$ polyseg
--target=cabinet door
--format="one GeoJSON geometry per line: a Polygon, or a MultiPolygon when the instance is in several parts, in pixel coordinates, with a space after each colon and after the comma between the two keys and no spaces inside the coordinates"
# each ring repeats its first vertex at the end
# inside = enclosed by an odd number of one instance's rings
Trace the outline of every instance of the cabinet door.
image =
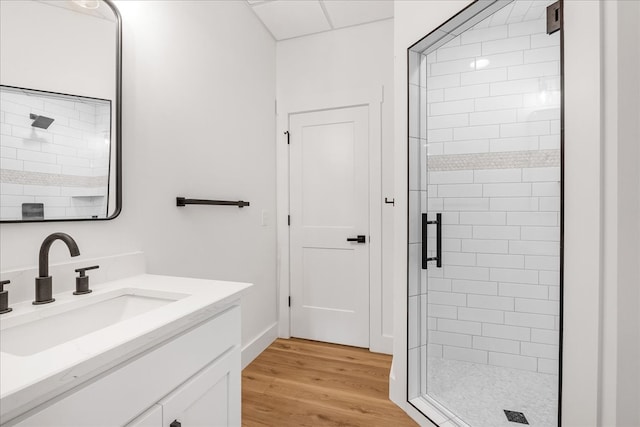
{"type": "Polygon", "coordinates": [[[163,427],[168,427],[176,420],[182,427],[207,427],[240,426],[241,421],[240,350],[237,346],[220,357],[191,378],[160,402],[163,408],[163,427]]]}
{"type": "Polygon", "coordinates": [[[160,427],[162,424],[162,406],[156,404],[151,408],[128,424],[127,423],[127,427],[160,427]]]}

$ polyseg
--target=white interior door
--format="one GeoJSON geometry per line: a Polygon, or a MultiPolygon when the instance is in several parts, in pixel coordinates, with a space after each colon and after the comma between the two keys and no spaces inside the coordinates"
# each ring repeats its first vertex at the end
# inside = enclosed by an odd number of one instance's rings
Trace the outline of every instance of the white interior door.
{"type": "Polygon", "coordinates": [[[290,121],[290,221],[291,324],[291,336],[369,348],[369,159],[368,155],[369,137],[368,106],[360,106],[291,115],[290,121]],[[364,243],[346,240],[364,236],[364,243]]]}

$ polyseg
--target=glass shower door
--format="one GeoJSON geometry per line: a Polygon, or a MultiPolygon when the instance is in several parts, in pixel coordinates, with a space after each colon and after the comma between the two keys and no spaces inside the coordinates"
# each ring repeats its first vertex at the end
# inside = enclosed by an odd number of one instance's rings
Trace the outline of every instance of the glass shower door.
{"type": "Polygon", "coordinates": [[[410,112],[418,123],[410,140],[410,172],[414,178],[410,191],[409,330],[409,400],[435,422],[475,426],[514,426],[513,422],[541,426],[555,426],[558,422],[560,300],[561,154],[561,78],[560,31],[547,32],[547,13],[555,14],[552,2],[517,0],[475,10],[465,9],[457,26],[455,18],[410,49],[410,66],[417,77],[413,82],[410,112]]]}

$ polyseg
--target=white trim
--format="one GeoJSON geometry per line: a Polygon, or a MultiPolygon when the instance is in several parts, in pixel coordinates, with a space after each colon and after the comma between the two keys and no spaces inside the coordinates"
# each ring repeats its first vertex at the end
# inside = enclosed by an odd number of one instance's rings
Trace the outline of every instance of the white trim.
{"type": "Polygon", "coordinates": [[[241,349],[241,369],[243,369],[250,364],[250,363],[276,340],[278,336],[277,329],[277,322],[275,322],[259,334],[241,349]]]}
{"type": "Polygon", "coordinates": [[[370,253],[370,312],[369,347],[371,351],[390,354],[394,351],[392,337],[383,334],[383,300],[382,295],[383,291],[382,280],[382,210],[384,205],[382,193],[382,110],[381,105],[383,101],[384,88],[379,91],[380,99],[369,103],[370,144],[369,167],[370,209],[370,253]]]}
{"type": "Polygon", "coordinates": [[[383,85],[370,88],[355,88],[352,90],[317,93],[312,100],[308,99],[300,100],[288,104],[279,102],[277,114],[278,114],[278,124],[284,125],[283,131],[287,130],[288,122],[288,116],[292,114],[332,109],[362,105],[379,104],[383,102],[383,85]]]}
{"type": "Polygon", "coordinates": [[[382,331],[382,175],[381,167],[382,155],[381,131],[382,127],[381,107],[384,87],[380,86],[317,94],[311,101],[307,99],[288,103],[278,102],[277,113],[277,145],[276,149],[277,169],[277,249],[278,313],[278,337],[290,338],[290,316],[288,304],[290,285],[290,272],[289,257],[290,253],[289,230],[287,219],[289,212],[289,151],[285,132],[289,127],[289,118],[291,114],[363,105],[367,105],[369,109],[369,123],[370,147],[369,165],[370,199],[370,329],[369,349],[375,352],[392,353],[392,338],[384,335],[382,331]]]}
{"type": "Polygon", "coordinates": [[[562,380],[562,425],[567,426],[600,425],[599,418],[602,403],[600,362],[602,346],[602,315],[603,257],[603,106],[602,89],[603,73],[602,3],[588,1],[566,1],[564,5],[564,94],[565,98],[564,223],[564,278],[562,380]],[[583,56],[584,49],[590,49],[593,55],[583,56]]]}
{"type": "MultiPolygon", "coordinates": [[[[602,354],[600,358],[601,374],[601,410],[598,416],[598,425],[621,425],[618,421],[619,401],[617,378],[618,361],[620,357],[618,351],[620,344],[617,332],[619,319],[618,307],[619,291],[618,284],[621,271],[619,247],[620,238],[618,234],[620,214],[619,207],[623,196],[618,181],[618,175],[625,168],[619,163],[620,147],[618,120],[620,113],[618,108],[620,97],[618,90],[620,72],[619,68],[618,11],[618,2],[607,2],[602,5],[602,38],[605,43],[616,47],[602,51],[603,69],[602,124],[605,143],[602,151],[603,211],[602,249],[603,263],[602,269],[604,282],[609,285],[602,288],[602,303],[600,317],[602,336],[601,342],[602,354]]],[[[625,232],[631,231],[630,227],[625,227],[625,232]]]]}

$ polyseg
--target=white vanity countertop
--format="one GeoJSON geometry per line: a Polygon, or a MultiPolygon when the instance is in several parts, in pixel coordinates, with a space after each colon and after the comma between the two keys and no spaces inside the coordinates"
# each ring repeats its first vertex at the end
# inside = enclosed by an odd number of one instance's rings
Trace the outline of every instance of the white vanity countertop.
{"type": "Polygon", "coordinates": [[[83,382],[164,341],[171,337],[200,323],[238,302],[240,297],[252,284],[144,274],[95,286],[91,294],[76,296],[69,293],[54,295],[56,302],[37,306],[28,301],[13,305],[13,312],[0,316],[0,340],[2,340],[2,330],[13,326],[19,318],[47,317],[55,313],[66,311],[65,307],[83,305],[83,297],[88,304],[116,297],[124,292],[129,295],[138,294],[153,297],[155,292],[162,298],[170,294],[177,300],[170,303],[39,352],[24,356],[0,352],[0,421],[4,422],[83,382]]]}

